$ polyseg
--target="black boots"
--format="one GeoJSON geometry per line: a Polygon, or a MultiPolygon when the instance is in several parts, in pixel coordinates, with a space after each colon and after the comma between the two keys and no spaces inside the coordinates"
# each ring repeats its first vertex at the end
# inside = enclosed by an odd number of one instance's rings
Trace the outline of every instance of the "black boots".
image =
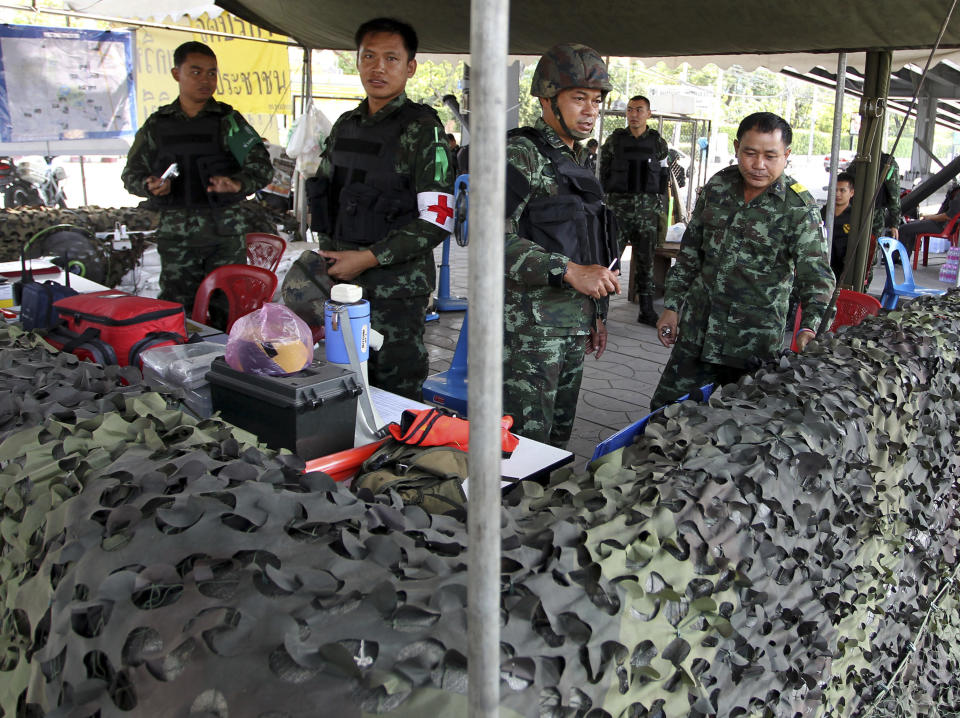
{"type": "Polygon", "coordinates": [[[639,323],[655,327],[657,323],[658,316],[654,309],[652,295],[639,295],[639,314],[637,320],[639,323]]]}

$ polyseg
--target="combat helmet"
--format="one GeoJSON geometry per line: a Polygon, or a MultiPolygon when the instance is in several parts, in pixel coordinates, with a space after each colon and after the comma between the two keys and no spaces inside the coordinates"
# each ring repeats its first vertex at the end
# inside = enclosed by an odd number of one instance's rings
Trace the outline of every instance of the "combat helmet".
{"type": "Polygon", "coordinates": [[[585,45],[574,43],[562,43],[550,48],[540,59],[534,73],[530,90],[532,96],[543,98],[554,98],[563,90],[573,88],[585,88],[599,90],[606,94],[612,87],[605,63],[597,51],[585,45]]]}

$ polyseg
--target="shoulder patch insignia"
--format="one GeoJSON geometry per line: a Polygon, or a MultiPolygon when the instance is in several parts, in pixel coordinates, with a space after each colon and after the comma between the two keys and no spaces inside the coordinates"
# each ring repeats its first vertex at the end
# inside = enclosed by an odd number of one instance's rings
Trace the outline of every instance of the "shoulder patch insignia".
{"type": "Polygon", "coordinates": [[[789,187],[793,190],[798,193],[806,191],[806,190],[805,186],[804,186],[798,182],[797,182],[792,185],[789,187]]]}

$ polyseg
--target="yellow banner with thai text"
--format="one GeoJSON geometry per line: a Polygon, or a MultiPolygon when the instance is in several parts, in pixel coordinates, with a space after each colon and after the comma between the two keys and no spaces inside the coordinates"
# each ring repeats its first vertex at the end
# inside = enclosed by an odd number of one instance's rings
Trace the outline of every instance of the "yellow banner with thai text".
{"type": "Polygon", "coordinates": [[[171,74],[174,50],[182,43],[193,40],[207,44],[216,53],[219,73],[216,99],[228,103],[243,114],[291,114],[289,46],[210,34],[204,31],[226,32],[247,37],[280,39],[284,38],[225,13],[210,19],[206,13],[196,18],[184,17],[175,23],[167,19],[166,24],[182,24],[197,28],[198,32],[192,33],[152,28],[139,28],[136,32],[137,63],[135,68],[138,99],[138,112],[140,124],[159,107],[173,101],[178,95],[178,86],[171,74]]]}

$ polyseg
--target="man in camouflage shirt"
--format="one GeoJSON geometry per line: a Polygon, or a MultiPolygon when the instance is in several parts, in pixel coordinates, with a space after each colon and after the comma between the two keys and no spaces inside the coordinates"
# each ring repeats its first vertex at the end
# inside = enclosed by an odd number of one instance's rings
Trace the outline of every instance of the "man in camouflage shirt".
{"type": "Polygon", "coordinates": [[[632,247],[631,269],[634,279],[634,289],[639,301],[638,322],[652,326],[656,326],[657,316],[653,307],[654,280],[653,275],[653,262],[663,207],[661,197],[666,190],[668,145],[656,130],[647,126],[651,113],[649,100],[640,94],[629,99],[626,110],[627,127],[615,130],[605,141],[601,150],[600,169],[601,181],[607,194],[607,201],[617,218],[621,252],[629,242],[632,247]]]}
{"type": "Polygon", "coordinates": [[[875,237],[884,236],[898,238],[900,234],[898,230],[902,220],[900,192],[900,170],[895,158],[887,153],[881,152],[880,157],[880,170],[882,177],[880,181],[881,189],[878,195],[874,212],[872,231],[875,237]]]}
{"type": "MultiPolygon", "coordinates": [[[[368,98],[338,119],[325,143],[320,166],[309,188],[313,228],[319,232],[320,255],[328,261],[327,273],[335,280],[360,285],[371,306],[371,326],[385,336],[381,350],[370,353],[369,372],[372,385],[418,400],[428,371],[428,358],[423,339],[426,309],[437,279],[433,250],[453,229],[453,167],[445,132],[433,109],[410,101],[404,93],[406,82],[416,72],[417,35],[408,24],[385,17],[365,22],[356,32],[357,66],[368,98]]],[[[288,281],[285,292],[295,290],[288,281]]]]}
{"type": "Polygon", "coordinates": [[[268,153],[258,133],[229,105],[212,99],[217,87],[217,59],[211,48],[199,42],[187,42],[175,49],[172,74],[179,86],[179,99],[154,111],[137,133],[121,177],[126,188],[132,194],[150,198],[151,207],[160,210],[156,240],[161,261],[160,298],[183,303],[189,316],[199,284],[211,270],[225,264],[246,264],[245,223],[239,202],[268,183],[274,174],[268,153]],[[161,177],[172,163],[178,164],[179,176],[161,177]]]}
{"type": "Polygon", "coordinates": [[[660,342],[673,349],[650,404],[654,410],[703,384],[733,382],[781,349],[790,293],[794,283],[802,305],[804,326],[796,339],[802,352],[822,322],[836,284],[827,259],[825,235],[816,203],[807,191],[784,173],[793,134],[788,123],[775,114],[763,112],[750,115],[741,122],[734,145],[738,163],[715,174],[703,188],[683,238],[676,265],[669,271],[663,310],[657,325],[660,342]]]}
{"type": "Polygon", "coordinates": [[[606,346],[605,309],[608,294],[620,291],[617,275],[611,270],[617,258],[615,238],[609,234],[609,211],[602,203],[602,188],[591,171],[582,166],[585,150],[578,141],[590,136],[603,98],[611,86],[603,59],[591,48],[573,43],[553,47],[540,60],[532,80],[531,94],[540,99],[543,116],[532,127],[513,131],[508,142],[507,204],[508,224],[505,240],[504,355],[503,411],[514,418],[514,431],[529,438],[564,448],[570,437],[576,411],[585,353],[601,356],[606,346]]]}

